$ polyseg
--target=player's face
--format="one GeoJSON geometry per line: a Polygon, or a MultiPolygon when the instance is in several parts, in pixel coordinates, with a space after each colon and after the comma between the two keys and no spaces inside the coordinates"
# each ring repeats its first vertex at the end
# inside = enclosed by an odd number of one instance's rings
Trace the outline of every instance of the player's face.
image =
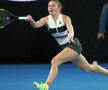
{"type": "Polygon", "coordinates": [[[59,13],[60,13],[60,8],[57,3],[58,2],[50,1],[48,5],[48,10],[50,15],[55,15],[59,13]]]}

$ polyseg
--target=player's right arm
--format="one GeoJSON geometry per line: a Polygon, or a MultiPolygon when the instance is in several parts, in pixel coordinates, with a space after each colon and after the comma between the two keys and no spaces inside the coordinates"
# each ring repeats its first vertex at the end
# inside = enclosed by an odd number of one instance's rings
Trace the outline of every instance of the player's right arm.
{"type": "Polygon", "coordinates": [[[27,21],[29,21],[32,26],[32,27],[37,28],[41,27],[45,25],[47,21],[47,17],[44,17],[37,21],[36,21],[31,17],[33,16],[28,15],[27,17],[27,21]]]}

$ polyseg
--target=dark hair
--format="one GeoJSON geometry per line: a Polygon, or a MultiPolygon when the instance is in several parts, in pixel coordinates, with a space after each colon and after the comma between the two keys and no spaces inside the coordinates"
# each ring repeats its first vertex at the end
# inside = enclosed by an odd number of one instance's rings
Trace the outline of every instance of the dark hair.
{"type": "Polygon", "coordinates": [[[52,1],[56,2],[60,8],[61,10],[63,7],[61,3],[60,0],[49,0],[49,2],[52,1]]]}

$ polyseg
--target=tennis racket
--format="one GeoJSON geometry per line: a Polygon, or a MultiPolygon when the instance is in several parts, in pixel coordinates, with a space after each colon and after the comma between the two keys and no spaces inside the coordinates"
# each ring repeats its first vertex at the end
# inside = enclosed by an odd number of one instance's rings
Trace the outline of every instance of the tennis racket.
{"type": "Polygon", "coordinates": [[[10,23],[17,20],[26,20],[27,18],[28,17],[22,16],[20,17],[12,14],[8,12],[8,11],[4,9],[0,9],[0,28],[4,28],[6,26],[10,23]]]}

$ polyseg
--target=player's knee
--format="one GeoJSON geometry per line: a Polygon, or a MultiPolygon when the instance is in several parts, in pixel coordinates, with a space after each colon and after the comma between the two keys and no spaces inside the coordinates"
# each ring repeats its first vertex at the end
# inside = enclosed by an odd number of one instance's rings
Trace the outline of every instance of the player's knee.
{"type": "Polygon", "coordinates": [[[93,70],[93,68],[91,67],[86,67],[84,70],[87,72],[92,72],[93,70]]]}
{"type": "Polygon", "coordinates": [[[94,71],[100,67],[96,64],[92,64],[93,69],[94,71]]]}
{"type": "Polygon", "coordinates": [[[51,61],[51,65],[60,65],[58,63],[58,59],[57,58],[53,58],[51,61]]]}
{"type": "Polygon", "coordinates": [[[96,64],[92,64],[86,68],[86,71],[89,72],[95,71],[100,67],[96,64]]]}

